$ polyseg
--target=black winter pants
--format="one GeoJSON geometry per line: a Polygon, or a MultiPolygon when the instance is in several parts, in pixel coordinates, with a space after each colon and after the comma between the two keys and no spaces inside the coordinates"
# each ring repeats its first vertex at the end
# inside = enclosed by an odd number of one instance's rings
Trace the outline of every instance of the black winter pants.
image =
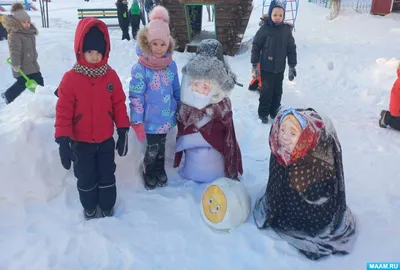
{"type": "Polygon", "coordinates": [[[269,115],[274,118],[276,116],[278,108],[280,107],[283,90],[283,79],[284,73],[274,73],[263,71],[261,71],[262,87],[260,92],[258,112],[258,116],[267,117],[269,115]]]}
{"type": "Polygon", "coordinates": [[[81,203],[84,209],[88,210],[92,210],[96,209],[97,205],[104,211],[111,210],[115,204],[117,195],[115,174],[116,166],[114,161],[115,157],[115,141],[112,137],[103,142],[99,143],[73,142],[73,150],[77,158],[73,168],[75,176],[77,179],[77,186],[81,203]]]}
{"type": "Polygon", "coordinates": [[[138,31],[140,27],[140,15],[132,15],[131,14],[130,19],[132,30],[132,35],[135,40],[136,40],[136,36],[138,31]]]}
{"type": "Polygon", "coordinates": [[[165,150],[166,138],[167,134],[146,134],[147,140],[147,147],[144,159],[144,163],[146,167],[146,171],[151,174],[153,172],[164,170],[165,154],[165,150]]]}
{"type": "MultiPolygon", "coordinates": [[[[7,102],[7,103],[11,103],[13,101],[26,89],[25,85],[26,81],[21,75],[20,77],[18,77],[16,82],[9,88],[7,89],[5,93],[4,92],[7,102]]],[[[42,76],[40,72],[39,73],[35,73],[27,75],[27,77],[36,81],[39,85],[44,86],[44,81],[42,76]]]]}
{"type": "MultiPolygon", "coordinates": [[[[129,27],[130,21],[128,17],[127,18],[123,18],[123,14],[118,14],[118,19],[119,25],[121,29],[122,33],[122,40],[126,40],[124,39],[130,40],[129,29],[129,27]]],[[[128,12],[125,13],[128,14],[128,12]]]]}
{"type": "Polygon", "coordinates": [[[121,25],[120,27],[122,31],[122,40],[130,40],[129,29],[129,24],[125,25],[121,25]]]}

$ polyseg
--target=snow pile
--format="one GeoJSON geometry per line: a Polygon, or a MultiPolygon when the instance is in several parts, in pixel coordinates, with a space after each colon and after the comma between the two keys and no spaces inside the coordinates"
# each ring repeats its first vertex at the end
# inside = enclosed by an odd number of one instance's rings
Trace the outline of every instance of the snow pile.
{"type": "Polygon", "coordinates": [[[54,137],[52,132],[55,119],[55,105],[57,100],[52,87],[42,87],[38,86],[36,94],[27,91],[24,93],[10,105],[5,107],[0,115],[0,138],[1,144],[0,167],[1,174],[0,183],[2,187],[0,190],[0,200],[5,200],[15,203],[21,203],[28,200],[35,200],[46,201],[58,195],[63,190],[66,173],[62,172],[59,160],[57,144],[54,141],[54,137]]]}

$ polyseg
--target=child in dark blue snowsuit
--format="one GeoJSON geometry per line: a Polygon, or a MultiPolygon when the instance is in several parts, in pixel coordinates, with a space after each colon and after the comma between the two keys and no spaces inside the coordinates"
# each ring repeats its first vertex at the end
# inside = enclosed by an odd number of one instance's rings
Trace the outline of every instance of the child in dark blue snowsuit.
{"type": "Polygon", "coordinates": [[[285,12],[285,5],[277,1],[273,0],[270,6],[267,20],[259,29],[255,36],[251,53],[252,73],[252,77],[257,78],[259,74],[257,66],[260,63],[262,85],[260,93],[258,112],[259,117],[263,123],[268,123],[268,115],[273,119],[276,115],[281,104],[283,78],[286,65],[286,58],[288,59],[289,71],[289,80],[293,80],[296,75],[297,56],[295,40],[292,34],[292,25],[284,22],[285,12]]]}

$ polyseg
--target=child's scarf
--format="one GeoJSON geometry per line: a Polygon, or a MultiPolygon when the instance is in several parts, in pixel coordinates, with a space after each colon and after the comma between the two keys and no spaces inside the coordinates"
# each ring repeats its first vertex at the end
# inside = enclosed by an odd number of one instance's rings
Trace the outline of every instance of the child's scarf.
{"type": "Polygon", "coordinates": [[[76,73],[84,75],[90,77],[100,77],[106,74],[109,66],[108,64],[104,64],[104,65],[98,68],[90,68],[83,65],[78,64],[80,63],[75,63],[75,64],[73,67],[73,68],[76,73]]]}
{"type": "Polygon", "coordinates": [[[164,69],[168,67],[172,61],[172,55],[167,55],[166,57],[162,58],[158,58],[151,56],[149,56],[139,55],[139,59],[138,62],[147,68],[154,70],[160,70],[164,69]]]}

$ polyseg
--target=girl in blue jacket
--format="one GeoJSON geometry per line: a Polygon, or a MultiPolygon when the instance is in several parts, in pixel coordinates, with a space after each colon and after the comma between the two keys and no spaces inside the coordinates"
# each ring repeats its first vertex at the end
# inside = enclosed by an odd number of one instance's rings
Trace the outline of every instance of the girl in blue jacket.
{"type": "Polygon", "coordinates": [[[166,186],[168,180],[164,166],[165,160],[165,149],[166,135],[176,124],[176,113],[178,105],[180,101],[180,84],[176,64],[172,59],[172,55],[174,44],[170,35],[168,10],[161,6],[157,6],[152,11],[150,15],[150,23],[138,32],[138,39],[137,53],[139,57],[138,63],[133,66],[129,92],[131,124],[139,141],[143,141],[147,137],[147,147],[144,159],[143,173],[145,186],[148,189],[153,189],[157,186],[166,186]]]}

